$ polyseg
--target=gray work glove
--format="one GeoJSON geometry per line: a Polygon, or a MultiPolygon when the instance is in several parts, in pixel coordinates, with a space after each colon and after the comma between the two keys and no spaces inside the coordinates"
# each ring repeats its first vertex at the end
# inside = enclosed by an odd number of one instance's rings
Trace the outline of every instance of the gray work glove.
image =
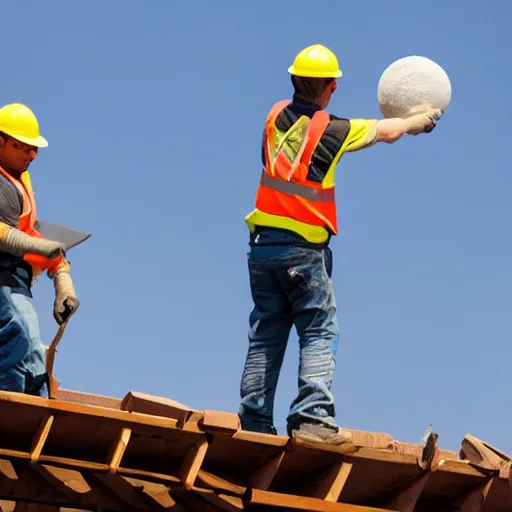
{"type": "Polygon", "coordinates": [[[422,108],[422,113],[414,113],[421,109],[419,108],[415,108],[410,111],[410,117],[406,117],[409,124],[408,134],[416,136],[422,133],[428,133],[432,132],[443,113],[440,109],[422,108]]]}
{"type": "Polygon", "coordinates": [[[53,277],[55,293],[55,298],[53,311],[53,315],[57,323],[61,325],[75,313],[79,306],[79,302],[76,296],[71,276],[68,272],[57,272],[53,277]]]}
{"type": "Polygon", "coordinates": [[[15,256],[22,257],[26,254],[37,254],[52,259],[60,255],[65,253],[65,245],[59,242],[31,236],[19,230],[6,225],[0,222],[0,250],[11,254],[15,256]]]}

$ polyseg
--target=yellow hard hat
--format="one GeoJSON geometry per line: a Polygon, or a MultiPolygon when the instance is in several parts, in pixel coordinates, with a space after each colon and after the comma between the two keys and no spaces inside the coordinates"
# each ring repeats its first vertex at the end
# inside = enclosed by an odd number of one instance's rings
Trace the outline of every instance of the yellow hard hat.
{"type": "Polygon", "coordinates": [[[46,139],[40,135],[38,121],[31,109],[25,105],[18,103],[13,103],[0,108],[0,131],[8,135],[21,142],[41,148],[47,147],[48,143],[46,139]]]}
{"type": "Polygon", "coordinates": [[[323,78],[338,78],[342,76],[342,72],[339,68],[338,60],[334,53],[326,47],[320,44],[316,44],[306,48],[299,52],[294,61],[292,66],[288,68],[290,74],[302,77],[323,78]]]}

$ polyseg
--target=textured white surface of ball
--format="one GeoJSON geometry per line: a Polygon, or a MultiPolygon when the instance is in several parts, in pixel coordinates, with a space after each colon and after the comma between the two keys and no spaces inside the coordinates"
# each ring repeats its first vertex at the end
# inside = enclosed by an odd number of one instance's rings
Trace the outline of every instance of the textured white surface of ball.
{"type": "Polygon", "coordinates": [[[450,80],[444,69],[434,61],[422,56],[408,56],[393,62],[383,73],[378,84],[378,97],[379,107],[384,117],[406,117],[408,112],[413,108],[424,106],[445,110],[450,103],[452,92],[450,80]]]}

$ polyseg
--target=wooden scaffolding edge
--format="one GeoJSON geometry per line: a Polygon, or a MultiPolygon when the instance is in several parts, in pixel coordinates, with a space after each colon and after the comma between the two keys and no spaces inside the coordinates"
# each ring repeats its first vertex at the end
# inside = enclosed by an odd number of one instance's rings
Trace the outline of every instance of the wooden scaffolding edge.
{"type": "MultiPolygon", "coordinates": [[[[97,406],[50,400],[14,393],[0,391],[0,402],[14,403],[36,407],[46,412],[35,436],[30,456],[35,462],[41,456],[42,448],[57,413],[64,412],[74,414],[99,417],[122,422],[125,436],[139,425],[143,425],[211,436],[227,436],[237,440],[272,446],[285,450],[292,450],[297,447],[314,450],[334,452],[344,455],[348,462],[356,462],[360,459],[368,459],[403,464],[415,464],[418,460],[418,451],[422,449],[420,445],[395,442],[388,434],[354,431],[360,442],[337,446],[293,440],[285,436],[273,436],[240,430],[238,415],[214,411],[194,412],[180,428],[175,419],[133,412],[109,409],[97,406]]],[[[445,471],[479,476],[489,470],[498,470],[511,461],[510,457],[488,444],[468,434],[463,440],[459,459],[456,453],[437,449],[437,469],[445,471]]],[[[116,463],[109,465],[111,471],[115,472],[116,463]]],[[[501,471],[501,478],[510,478],[501,471]]]]}
{"type": "Polygon", "coordinates": [[[54,414],[63,412],[71,414],[93,417],[98,417],[107,420],[112,420],[120,422],[124,422],[129,425],[141,425],[176,430],[180,430],[177,425],[177,420],[160,416],[154,416],[145,414],[112,409],[98,406],[54,400],[31,396],[19,393],[0,391],[0,406],[9,406],[6,404],[13,404],[38,409],[49,414],[54,414]]]}

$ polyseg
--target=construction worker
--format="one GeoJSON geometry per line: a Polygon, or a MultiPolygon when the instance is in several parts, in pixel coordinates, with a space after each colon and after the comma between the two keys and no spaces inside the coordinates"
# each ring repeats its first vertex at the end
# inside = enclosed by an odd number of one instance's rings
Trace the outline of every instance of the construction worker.
{"type": "Polygon", "coordinates": [[[34,227],[36,216],[36,206],[28,169],[37,156],[39,148],[45,148],[48,144],[45,138],[40,135],[38,122],[32,111],[25,105],[16,103],[0,108],[0,390],[12,391],[47,397],[48,387],[45,365],[45,348],[41,340],[37,316],[32,303],[31,285],[45,270],[53,280],[55,289],[54,318],[61,325],[78,307],[78,303],[70,274],[70,265],[65,256],[65,247],[61,242],[45,239],[34,227]]]}
{"type": "Polygon", "coordinates": [[[298,54],[289,70],[294,91],[293,100],[280,101],[272,107],[266,119],[262,147],[263,169],[253,211],[245,218],[250,231],[248,262],[251,291],[254,306],[249,319],[249,347],[241,382],[241,402],[239,413],[242,429],[276,435],[273,419],[274,396],[290,330],[294,324],[299,336],[300,356],[298,394],[291,405],[287,421],[288,435],[331,444],[340,444],[349,440],[351,435],[336,425],[334,400],[330,390],[334,371],[338,337],[336,306],[332,282],[332,255],[329,245],[330,237],[338,234],[334,188],[335,169],[343,154],[369,147],[380,141],[392,144],[406,134],[416,135],[432,131],[443,112],[431,109],[407,118],[375,120],[338,118],[324,111],[337,87],[336,79],[342,76],[336,56],[326,47],[318,44],[306,48],[298,54]]]}

